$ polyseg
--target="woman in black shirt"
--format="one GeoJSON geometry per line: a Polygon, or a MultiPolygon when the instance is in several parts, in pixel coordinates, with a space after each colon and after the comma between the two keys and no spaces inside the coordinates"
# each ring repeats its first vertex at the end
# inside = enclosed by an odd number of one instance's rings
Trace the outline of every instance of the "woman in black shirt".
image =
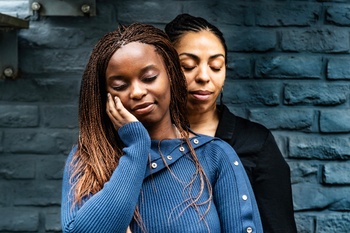
{"type": "Polygon", "coordinates": [[[187,108],[191,129],[195,132],[218,137],[225,140],[235,149],[243,164],[251,182],[258,205],[265,233],[296,233],[296,228],[294,217],[289,167],[282,155],[270,131],[262,125],[234,115],[222,102],[218,107],[215,102],[222,91],[226,75],[227,49],[222,32],[204,19],[199,17],[194,17],[188,14],[181,14],[166,25],[165,29],[179,55],[181,65],[187,80],[188,88],[188,99],[187,108]]]}

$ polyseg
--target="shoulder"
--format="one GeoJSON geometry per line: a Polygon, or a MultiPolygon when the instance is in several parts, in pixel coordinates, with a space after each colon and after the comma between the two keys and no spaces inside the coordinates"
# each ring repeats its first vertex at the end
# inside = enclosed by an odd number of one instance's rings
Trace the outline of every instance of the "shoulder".
{"type": "Polygon", "coordinates": [[[67,157],[66,162],[67,162],[71,161],[73,157],[75,154],[76,152],[77,154],[78,146],[79,145],[73,145],[73,146],[70,152],[67,157]]]}
{"type": "MultiPolygon", "coordinates": [[[[69,167],[70,167],[74,157],[77,152],[78,148],[78,145],[74,145],[71,150],[66,159],[65,166],[66,172],[69,167]]],[[[74,158],[76,159],[79,157],[74,158]]]]}
{"type": "Polygon", "coordinates": [[[249,134],[254,137],[264,139],[266,139],[270,133],[271,133],[269,129],[268,129],[263,125],[259,123],[251,121],[247,119],[237,116],[236,117],[236,134],[239,135],[249,134]]]}
{"type": "Polygon", "coordinates": [[[218,137],[214,137],[202,134],[196,134],[196,136],[192,138],[191,137],[191,141],[195,141],[196,140],[204,142],[200,145],[203,147],[207,147],[230,148],[232,149],[232,147],[226,142],[220,138],[218,137]]]}
{"type": "Polygon", "coordinates": [[[224,140],[233,146],[239,147],[243,145],[250,145],[256,148],[262,147],[271,135],[271,131],[261,124],[256,122],[251,121],[247,119],[237,116],[230,111],[227,106],[223,106],[219,124],[216,134],[216,136],[224,140]]]}
{"type": "Polygon", "coordinates": [[[204,135],[198,135],[198,138],[206,138],[208,137],[212,139],[196,150],[197,157],[198,156],[202,166],[207,173],[212,182],[215,182],[218,175],[221,174],[229,172],[229,173],[234,172],[237,176],[236,171],[240,174],[245,173],[244,168],[241,161],[233,147],[221,139],[216,137],[212,137],[204,135]]]}
{"type": "Polygon", "coordinates": [[[213,137],[201,134],[198,134],[196,137],[198,141],[201,141],[206,142],[201,145],[201,146],[196,149],[200,150],[200,154],[204,155],[204,158],[209,159],[222,160],[229,159],[230,157],[237,158],[235,157],[239,158],[235,150],[228,143],[221,139],[217,137],[213,137]]]}

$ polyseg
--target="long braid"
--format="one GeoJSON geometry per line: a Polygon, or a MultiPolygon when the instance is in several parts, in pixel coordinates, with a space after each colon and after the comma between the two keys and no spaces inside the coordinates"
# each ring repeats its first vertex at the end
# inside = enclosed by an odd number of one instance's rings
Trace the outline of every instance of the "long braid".
{"type": "Polygon", "coordinates": [[[81,84],[79,104],[79,125],[80,131],[77,151],[72,162],[74,172],[72,177],[79,177],[79,179],[73,179],[75,204],[80,204],[83,197],[98,192],[109,179],[116,167],[122,154],[116,139],[117,135],[105,111],[106,96],[105,79],[101,73],[108,64],[108,60],[117,48],[113,46],[105,46],[106,43],[113,45],[116,37],[109,33],[103,37],[94,49],[84,72],[81,84]]]}

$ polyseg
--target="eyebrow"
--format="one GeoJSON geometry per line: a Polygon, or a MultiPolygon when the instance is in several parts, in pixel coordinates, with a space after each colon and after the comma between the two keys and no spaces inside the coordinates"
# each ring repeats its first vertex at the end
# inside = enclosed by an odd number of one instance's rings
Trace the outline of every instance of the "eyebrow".
{"type": "Polygon", "coordinates": [[[153,69],[160,70],[155,66],[157,65],[151,64],[149,65],[145,66],[147,67],[142,68],[140,73],[143,73],[151,69],[153,69]]]}
{"type": "MultiPolygon", "coordinates": [[[[184,55],[187,56],[191,57],[193,59],[198,61],[199,59],[200,58],[196,55],[191,53],[183,53],[179,54],[179,57],[184,55]]],[[[222,54],[215,54],[211,56],[210,55],[209,60],[214,59],[221,56],[221,57],[225,58],[226,57],[222,54]]]]}

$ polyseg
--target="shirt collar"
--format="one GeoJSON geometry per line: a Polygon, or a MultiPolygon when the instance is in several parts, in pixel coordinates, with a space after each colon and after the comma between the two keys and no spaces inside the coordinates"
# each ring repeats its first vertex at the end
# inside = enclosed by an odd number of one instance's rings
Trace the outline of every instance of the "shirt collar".
{"type": "Polygon", "coordinates": [[[234,114],[232,114],[226,105],[221,105],[223,106],[217,106],[217,110],[218,108],[220,110],[219,115],[219,124],[216,131],[215,136],[220,138],[226,141],[231,139],[233,137],[234,129],[235,131],[236,118],[234,114]]]}

